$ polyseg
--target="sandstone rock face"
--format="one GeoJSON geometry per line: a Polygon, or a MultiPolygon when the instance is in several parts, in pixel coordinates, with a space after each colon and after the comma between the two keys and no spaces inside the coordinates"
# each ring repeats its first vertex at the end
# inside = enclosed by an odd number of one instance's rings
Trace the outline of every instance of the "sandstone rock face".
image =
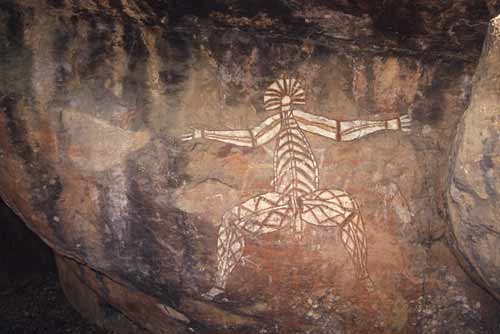
{"type": "Polygon", "coordinates": [[[500,67],[500,16],[491,21],[482,56],[475,74],[471,102],[461,121],[456,141],[454,160],[451,170],[451,174],[449,194],[449,204],[453,233],[456,238],[456,247],[465,264],[475,275],[496,297],[500,299],[500,157],[500,108],[500,83],[499,79],[500,67]]]}
{"type": "Polygon", "coordinates": [[[0,70],[4,74],[0,82],[0,195],[58,254],[58,267],[69,298],[82,313],[102,324],[113,323],[117,311],[152,333],[484,333],[498,327],[497,305],[466,276],[447,247],[446,184],[449,154],[457,125],[469,101],[472,76],[479,54],[489,13],[486,3],[474,1],[423,1],[396,6],[396,1],[314,1],[307,5],[301,1],[222,1],[201,5],[194,1],[43,1],[18,0],[0,3],[0,70]]]}

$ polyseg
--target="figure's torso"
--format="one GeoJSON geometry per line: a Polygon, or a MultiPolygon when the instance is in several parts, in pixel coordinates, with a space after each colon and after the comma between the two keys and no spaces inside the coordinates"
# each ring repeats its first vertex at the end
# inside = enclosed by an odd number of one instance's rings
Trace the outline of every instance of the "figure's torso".
{"type": "Polygon", "coordinates": [[[291,195],[295,198],[308,194],[318,189],[318,169],[316,161],[307,139],[293,115],[293,113],[282,113],[281,125],[274,154],[274,171],[275,175],[274,184],[274,188],[276,192],[286,195],[291,195]]]}

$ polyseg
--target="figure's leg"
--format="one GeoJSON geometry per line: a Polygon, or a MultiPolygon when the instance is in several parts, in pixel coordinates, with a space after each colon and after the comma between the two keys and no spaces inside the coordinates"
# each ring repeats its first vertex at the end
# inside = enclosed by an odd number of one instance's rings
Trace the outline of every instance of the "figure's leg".
{"type": "Polygon", "coordinates": [[[217,246],[217,271],[215,285],[218,288],[224,291],[228,276],[242,257],[245,243],[244,237],[242,232],[230,219],[229,214],[224,215],[222,224],[219,228],[217,246]]]}
{"type": "Polygon", "coordinates": [[[352,260],[355,270],[356,276],[360,282],[367,284],[371,284],[367,268],[367,241],[364,223],[360,214],[359,211],[350,216],[340,227],[339,232],[340,238],[344,246],[352,260]]]}
{"type": "Polygon", "coordinates": [[[335,226],[339,228],[339,235],[342,243],[347,251],[355,269],[356,276],[362,283],[371,284],[367,268],[367,242],[365,228],[358,205],[346,192],[339,190],[319,190],[303,197],[303,208],[302,219],[307,223],[319,226],[335,226]]]}
{"type": "Polygon", "coordinates": [[[287,202],[283,201],[281,195],[277,193],[267,193],[265,194],[256,196],[235,207],[224,215],[222,224],[219,229],[218,233],[217,250],[217,269],[215,282],[216,286],[209,291],[206,295],[208,297],[213,297],[224,291],[228,277],[235,267],[240,261],[243,255],[245,242],[244,235],[256,236],[277,231],[289,225],[290,224],[291,210],[287,202]]]}

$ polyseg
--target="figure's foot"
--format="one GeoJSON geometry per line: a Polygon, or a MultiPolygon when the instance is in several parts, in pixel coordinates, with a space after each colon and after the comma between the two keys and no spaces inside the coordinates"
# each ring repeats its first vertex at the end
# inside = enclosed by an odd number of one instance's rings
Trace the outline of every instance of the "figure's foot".
{"type": "Polygon", "coordinates": [[[216,287],[212,287],[210,290],[202,295],[205,298],[209,300],[213,300],[216,297],[224,292],[224,289],[223,289],[216,287]]]}

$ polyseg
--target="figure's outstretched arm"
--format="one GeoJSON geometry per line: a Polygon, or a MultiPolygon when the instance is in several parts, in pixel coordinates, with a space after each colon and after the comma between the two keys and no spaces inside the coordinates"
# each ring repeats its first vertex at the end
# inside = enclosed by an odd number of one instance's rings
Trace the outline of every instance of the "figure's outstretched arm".
{"type": "Polygon", "coordinates": [[[349,141],[357,139],[378,131],[387,130],[397,130],[407,132],[411,130],[411,119],[409,115],[405,115],[387,120],[377,121],[364,120],[344,121],[333,120],[325,117],[311,114],[302,111],[294,110],[294,116],[302,129],[309,132],[339,141],[349,141]]]}
{"type": "Polygon", "coordinates": [[[400,131],[407,132],[411,131],[411,117],[408,115],[405,115],[387,120],[377,121],[360,120],[341,122],[341,126],[339,130],[341,139],[343,141],[349,141],[357,139],[365,136],[375,132],[386,130],[395,130],[400,131]]]}
{"type": "Polygon", "coordinates": [[[269,117],[252,129],[234,130],[213,130],[195,129],[190,133],[186,134],[181,137],[181,140],[186,141],[205,138],[206,139],[218,141],[244,147],[256,147],[266,143],[275,137],[279,131],[281,123],[279,114],[272,115],[274,116],[269,117]]]}

